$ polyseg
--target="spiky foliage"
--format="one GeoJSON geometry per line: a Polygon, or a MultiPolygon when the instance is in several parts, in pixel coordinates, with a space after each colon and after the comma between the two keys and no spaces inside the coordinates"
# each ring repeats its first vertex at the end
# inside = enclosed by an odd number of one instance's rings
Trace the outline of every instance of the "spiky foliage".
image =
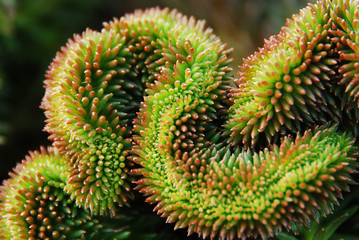
{"type": "MultiPolygon", "coordinates": [[[[175,62],[169,57],[154,88],[146,98],[134,127],[136,133],[134,151],[137,155],[133,160],[144,168],[131,171],[144,177],[137,182],[139,191],[149,196],[147,202],[157,203],[155,210],[170,222],[176,222],[176,228],[188,227],[189,233],[196,232],[205,237],[219,235],[221,239],[244,238],[259,235],[263,238],[274,235],[279,231],[290,228],[294,225],[309,224],[310,218],[331,213],[333,204],[341,197],[341,193],[351,181],[346,175],[353,172],[355,158],[352,138],[341,134],[334,129],[321,129],[312,134],[305,132],[303,137],[293,143],[285,138],[278,147],[258,153],[235,151],[224,154],[221,145],[213,146],[217,138],[210,127],[207,110],[219,106],[222,99],[207,96],[218,96],[218,85],[208,88],[209,82],[217,77],[216,73],[225,76],[222,64],[215,59],[212,50],[193,58],[196,62],[189,61],[186,55],[179,61],[175,62]],[[197,65],[208,66],[208,70],[198,72],[197,65]]],[[[353,1],[322,1],[305,9],[289,23],[278,36],[271,38],[265,47],[247,61],[242,70],[239,87],[229,94],[234,103],[229,112],[229,119],[226,127],[230,137],[228,141],[231,145],[255,146],[261,132],[272,142],[277,135],[297,131],[333,120],[339,122],[343,114],[336,107],[338,101],[332,87],[341,75],[337,72],[341,51],[330,39],[336,28],[336,21],[329,16],[335,14],[342,16],[341,11],[347,7],[352,14],[359,8],[353,1]]],[[[172,55],[185,54],[177,45],[172,55]]],[[[194,41],[188,36],[188,42],[194,41]]],[[[212,46],[207,49],[216,49],[212,46]]]]}
{"type": "Polygon", "coordinates": [[[41,148],[41,150],[30,152],[22,162],[18,164],[10,174],[10,178],[4,181],[0,189],[0,239],[24,239],[99,239],[103,237],[113,239],[125,239],[131,234],[122,227],[118,230],[113,230],[104,226],[98,218],[94,217],[87,211],[78,207],[68,194],[63,191],[69,174],[68,167],[65,163],[65,158],[54,148],[41,148]]]}
{"type": "Polygon", "coordinates": [[[210,30],[204,28],[204,22],[197,22],[174,11],[155,9],[139,11],[108,23],[101,32],[88,30],[81,36],[76,35],[56,57],[50,67],[45,85],[47,91],[41,106],[46,110],[47,124],[45,128],[56,146],[66,155],[71,166],[69,178],[64,187],[78,205],[95,214],[116,213],[116,206],[125,204],[130,194],[128,170],[135,163],[142,167],[132,169],[132,174],[141,176],[136,182],[138,190],[147,196],[147,202],[156,203],[155,210],[170,222],[176,222],[176,228],[188,227],[188,233],[197,232],[201,237],[218,236],[223,239],[273,236],[280,231],[304,224],[309,225],[312,218],[331,213],[341,194],[352,181],[349,175],[355,171],[356,148],[352,137],[329,125],[310,131],[302,130],[330,122],[357,124],[357,42],[358,2],[351,0],[322,0],[309,6],[287,23],[280,34],[269,39],[263,48],[245,61],[235,87],[230,87],[232,79],[228,56],[230,52],[210,30]],[[241,150],[241,146],[264,148],[262,139],[279,144],[259,152],[241,150]],[[217,124],[222,123],[227,103],[231,103],[223,137],[217,124]],[[295,140],[290,137],[278,138],[300,131],[295,140]]]}
{"type": "MultiPolygon", "coordinates": [[[[222,52],[224,47],[218,44],[218,40],[208,31],[204,33],[203,22],[196,23],[192,18],[188,19],[175,11],[153,9],[144,13],[137,12],[119,20],[115,20],[100,33],[88,30],[81,36],[76,35],[56,57],[51,65],[47,74],[47,79],[45,83],[46,93],[41,107],[46,109],[47,123],[45,130],[51,133],[50,139],[54,140],[54,145],[59,148],[70,158],[70,162],[73,166],[66,189],[76,201],[78,205],[89,209],[94,213],[103,214],[107,212],[114,214],[116,206],[127,202],[127,197],[131,196],[127,177],[128,167],[126,160],[132,139],[128,133],[132,130],[131,122],[143,97],[143,84],[152,85],[156,88],[163,88],[166,80],[162,78],[162,83],[153,84],[155,78],[161,79],[161,68],[165,63],[179,61],[186,57],[190,62],[195,62],[194,56],[203,57],[205,53],[211,51],[209,47],[214,46],[222,52]],[[178,44],[183,54],[174,55],[178,44]],[[186,41],[187,35],[192,35],[194,47],[190,41],[186,41]],[[202,32],[200,38],[195,36],[198,32],[202,32]]],[[[212,58],[224,63],[228,60],[223,53],[212,58]]],[[[216,73],[211,82],[220,85],[221,73],[216,73]]],[[[203,63],[195,70],[201,73],[204,69],[203,63]]],[[[185,66],[180,66],[176,74],[181,74],[185,66]]],[[[201,108],[205,110],[205,104],[201,103],[201,108]]],[[[210,95],[208,101],[213,97],[217,95],[210,95]]],[[[181,86],[185,88],[185,83],[181,86]]]]}
{"type": "Polygon", "coordinates": [[[214,148],[206,150],[196,149],[189,153],[185,153],[181,158],[177,157],[166,163],[163,163],[165,171],[162,176],[155,178],[153,172],[148,172],[149,164],[143,163],[147,168],[135,171],[149,177],[138,181],[140,191],[151,195],[146,201],[153,203],[158,202],[155,208],[163,217],[167,217],[168,222],[176,222],[175,228],[188,227],[189,233],[196,232],[205,237],[219,235],[221,239],[244,238],[260,234],[262,238],[275,235],[279,230],[290,229],[293,225],[304,223],[309,226],[311,217],[317,217],[331,213],[333,204],[337,204],[337,199],[341,197],[341,190],[348,190],[347,183],[351,182],[348,174],[353,173],[354,151],[352,138],[345,135],[339,135],[333,128],[317,130],[314,134],[310,132],[306,132],[303,137],[298,137],[294,143],[288,138],[284,139],[281,145],[272,149],[257,153],[236,151],[232,154],[229,149],[223,148],[218,150],[214,148]]]}
{"type": "Polygon", "coordinates": [[[77,205],[89,209],[95,214],[102,214],[106,213],[115,214],[116,207],[124,205],[132,195],[128,179],[128,165],[125,160],[131,145],[131,140],[128,136],[126,128],[129,121],[126,115],[131,115],[137,103],[130,94],[132,92],[135,97],[142,93],[136,87],[136,82],[125,82],[129,71],[130,62],[125,58],[129,51],[123,47],[126,38],[112,32],[106,32],[100,33],[88,30],[81,36],[75,35],[56,57],[50,66],[45,84],[46,92],[42,105],[48,118],[45,130],[51,133],[50,139],[55,141],[54,145],[62,150],[69,158],[69,163],[73,166],[65,189],[75,199],[77,205]],[[131,89],[125,95],[125,89],[131,89]]]}
{"type": "Polygon", "coordinates": [[[231,94],[234,103],[230,111],[230,116],[226,128],[231,143],[238,143],[248,147],[256,145],[259,139],[265,138],[268,142],[272,142],[282,134],[300,131],[304,127],[312,126],[330,121],[340,122],[348,118],[352,129],[357,134],[356,124],[358,120],[357,108],[358,88],[358,45],[359,38],[358,31],[359,9],[357,0],[323,0],[302,10],[300,14],[293,16],[279,34],[270,38],[262,49],[245,60],[239,73],[240,78],[236,82],[238,88],[234,88],[231,94]]]}

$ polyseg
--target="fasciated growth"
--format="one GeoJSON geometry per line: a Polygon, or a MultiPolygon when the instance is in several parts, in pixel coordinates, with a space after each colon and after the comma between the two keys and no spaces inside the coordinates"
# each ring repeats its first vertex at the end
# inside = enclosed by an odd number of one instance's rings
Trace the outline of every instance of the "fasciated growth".
{"type": "MultiPolygon", "coordinates": [[[[294,226],[309,225],[312,219],[329,214],[352,182],[350,175],[357,170],[355,139],[357,135],[358,111],[358,43],[359,4],[357,0],[321,0],[304,9],[290,20],[278,35],[271,37],[259,51],[248,58],[240,68],[239,79],[233,81],[229,55],[231,51],[200,21],[184,16],[176,11],[155,8],[133,13],[105,24],[101,32],[87,30],[81,35],[77,35],[59,52],[50,66],[45,83],[46,93],[42,103],[47,119],[45,128],[54,144],[66,158],[66,178],[61,179],[61,187],[84,213],[117,215],[118,206],[123,206],[132,195],[130,182],[135,181],[137,189],[147,197],[146,201],[155,204],[155,210],[169,222],[175,222],[175,228],[187,227],[189,234],[196,232],[203,237],[226,239],[260,237],[265,239],[294,226]]],[[[5,183],[3,198],[10,193],[9,183],[5,183]]]]}

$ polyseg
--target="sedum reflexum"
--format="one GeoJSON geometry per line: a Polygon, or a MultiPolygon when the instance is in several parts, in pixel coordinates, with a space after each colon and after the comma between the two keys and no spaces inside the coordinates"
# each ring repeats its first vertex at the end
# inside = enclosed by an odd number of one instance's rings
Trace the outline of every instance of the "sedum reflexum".
{"type": "MultiPolygon", "coordinates": [[[[55,149],[64,157],[63,164],[66,168],[58,191],[77,209],[87,214],[116,216],[133,196],[131,181],[136,184],[135,189],[144,194],[147,202],[155,204],[154,210],[177,228],[187,228],[189,234],[195,232],[204,237],[225,239],[258,237],[269,238],[282,231],[294,229],[302,225],[309,226],[312,220],[331,213],[342,197],[342,191],[348,191],[352,173],[356,172],[358,105],[359,38],[358,34],[359,2],[354,0],[321,0],[304,9],[290,20],[278,35],[271,37],[260,50],[248,58],[240,68],[239,79],[233,80],[229,55],[231,51],[200,21],[184,16],[176,11],[150,9],[133,13],[105,24],[100,32],[87,30],[81,35],[75,35],[56,56],[47,73],[45,84],[46,92],[41,106],[47,117],[45,130],[49,133],[55,149]]],[[[9,180],[4,185],[1,200],[6,203],[11,190],[9,180]]],[[[13,218],[1,216],[2,226],[13,218]]],[[[2,203],[1,207],[7,206],[19,214],[13,205],[2,203]]],[[[46,162],[51,169],[54,159],[46,162]]],[[[23,222],[25,217],[16,217],[23,222]]]]}

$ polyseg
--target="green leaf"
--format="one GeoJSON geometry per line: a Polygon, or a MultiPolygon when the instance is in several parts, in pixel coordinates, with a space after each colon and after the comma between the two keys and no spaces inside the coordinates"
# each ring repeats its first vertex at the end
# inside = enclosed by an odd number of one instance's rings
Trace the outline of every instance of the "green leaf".
{"type": "Polygon", "coordinates": [[[282,233],[284,232],[280,233],[277,235],[278,240],[279,239],[280,240],[297,240],[299,239],[294,236],[288,233],[282,233]]]}
{"type": "Polygon", "coordinates": [[[348,209],[342,214],[326,224],[318,230],[314,236],[313,240],[325,240],[329,239],[339,226],[354,214],[358,210],[359,206],[354,206],[348,209]]]}
{"type": "Polygon", "coordinates": [[[350,240],[358,240],[359,238],[356,234],[354,237],[354,235],[338,234],[333,234],[330,239],[335,240],[341,239],[350,240]]]}

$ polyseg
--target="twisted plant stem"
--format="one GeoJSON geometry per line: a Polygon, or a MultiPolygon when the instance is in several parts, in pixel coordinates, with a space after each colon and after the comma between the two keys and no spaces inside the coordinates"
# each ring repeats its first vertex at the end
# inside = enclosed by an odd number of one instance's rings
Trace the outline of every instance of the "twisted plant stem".
{"type": "Polygon", "coordinates": [[[210,30],[203,27],[205,22],[186,17],[175,11],[152,9],[133,13],[105,24],[101,32],[88,30],[81,35],[75,35],[55,58],[47,73],[46,92],[42,105],[47,117],[45,130],[49,132],[54,144],[66,157],[66,164],[69,168],[68,178],[63,185],[64,190],[78,206],[95,215],[117,215],[119,206],[125,205],[133,195],[130,182],[135,180],[138,190],[147,197],[146,201],[156,204],[155,210],[169,222],[175,222],[175,228],[188,228],[188,233],[198,232],[199,236],[225,239],[273,236],[279,232],[303,225],[309,225],[311,220],[329,214],[352,182],[350,176],[355,170],[356,150],[354,137],[342,130],[352,130],[353,136],[357,136],[359,63],[358,30],[359,13],[358,0],[322,0],[304,9],[291,19],[278,35],[270,38],[263,48],[246,60],[239,73],[239,79],[232,81],[232,70],[228,66],[231,61],[228,56],[231,52],[210,30]]]}

